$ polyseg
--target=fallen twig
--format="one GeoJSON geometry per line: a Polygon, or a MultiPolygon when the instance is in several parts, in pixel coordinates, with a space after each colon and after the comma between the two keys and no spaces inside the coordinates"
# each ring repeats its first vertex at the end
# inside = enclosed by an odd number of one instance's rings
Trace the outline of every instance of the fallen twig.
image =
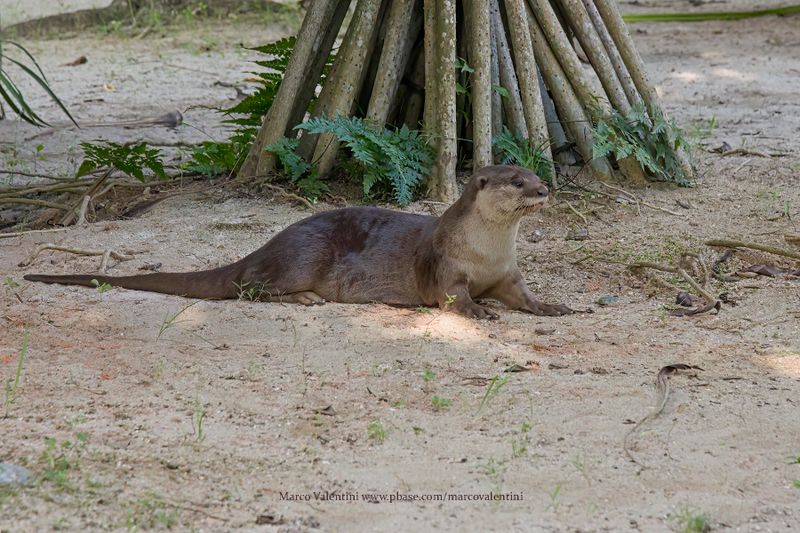
{"type": "Polygon", "coordinates": [[[133,259],[133,255],[129,255],[118,252],[111,249],[103,250],[93,250],[67,247],[50,243],[46,243],[38,246],[30,256],[18,264],[19,268],[29,266],[40,253],[46,250],[62,251],[68,253],[85,256],[102,256],[99,272],[105,274],[107,269],[107,265],[110,258],[113,258],[119,261],[127,261],[133,259]]]}
{"type": "Polygon", "coordinates": [[[788,257],[794,259],[800,260],[800,253],[769,245],[765,245],[757,243],[751,243],[737,240],[719,239],[713,239],[705,242],[706,246],[711,246],[731,248],[748,248],[766,252],[781,256],[788,257]]]}
{"type": "MultiPolygon", "coordinates": [[[[655,210],[661,211],[674,216],[684,216],[684,215],[668,209],[652,204],[621,188],[610,185],[604,182],[597,182],[612,190],[614,190],[627,196],[629,200],[638,205],[640,204],[655,210]]],[[[609,196],[614,196],[598,191],[592,191],[609,196]]]]}
{"type": "Polygon", "coordinates": [[[570,210],[581,218],[584,224],[584,225],[589,226],[588,221],[585,216],[574,208],[571,203],[565,200],[562,201],[568,206],[570,210]]]}
{"type": "Polygon", "coordinates": [[[796,245],[800,245],[800,235],[786,234],[785,233],[784,238],[788,243],[796,245]]]}
{"type": "Polygon", "coordinates": [[[293,193],[287,191],[283,188],[265,181],[258,184],[259,185],[275,191],[287,198],[295,200],[303,204],[310,209],[313,209],[313,204],[306,199],[300,196],[293,193]]]}
{"type": "Polygon", "coordinates": [[[20,237],[29,235],[33,234],[54,232],[63,231],[67,230],[69,228],[49,228],[51,229],[31,230],[16,232],[4,233],[0,233],[0,239],[5,238],[20,237]]]}

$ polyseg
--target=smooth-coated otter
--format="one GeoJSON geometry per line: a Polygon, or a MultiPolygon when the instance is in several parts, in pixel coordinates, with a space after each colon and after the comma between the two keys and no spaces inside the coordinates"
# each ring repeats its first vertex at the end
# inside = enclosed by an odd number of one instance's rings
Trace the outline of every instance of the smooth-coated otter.
{"type": "Polygon", "coordinates": [[[476,303],[473,299],[488,298],[498,300],[510,308],[541,315],[558,316],[574,312],[566,306],[545,304],[536,300],[524,281],[516,262],[516,239],[521,217],[539,208],[547,199],[548,189],[532,171],[512,166],[492,166],[481,169],[473,175],[460,198],[439,217],[407,213],[372,207],[353,207],[322,212],[297,222],[280,232],[261,248],[233,264],[200,272],[151,274],[115,277],[96,275],[25,275],[25,280],[93,286],[93,280],[118,287],[206,299],[238,298],[244,295],[251,299],[308,304],[325,302],[358,303],[379,302],[398,305],[438,305],[473,318],[498,318],[496,313],[476,303]]]}

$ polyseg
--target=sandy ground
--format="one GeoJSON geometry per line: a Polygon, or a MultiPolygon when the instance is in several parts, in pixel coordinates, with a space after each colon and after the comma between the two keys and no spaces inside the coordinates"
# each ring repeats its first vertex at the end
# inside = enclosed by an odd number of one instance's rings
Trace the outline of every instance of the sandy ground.
{"type": "MultiPolygon", "coordinates": [[[[785,246],[783,233],[798,233],[800,70],[798,17],[691,25],[637,25],[633,34],[673,117],[697,133],[692,121],[716,118],[720,126],[701,139],[711,148],[722,143],[768,152],[775,157],[698,155],[699,181],[696,189],[639,191],[646,202],[678,213],[563,195],[589,217],[589,242],[565,241],[567,231],[584,223],[562,202],[524,221],[519,243],[520,264],[533,290],[545,299],[596,312],[561,318],[543,318],[502,310],[497,322],[476,322],[443,312],[333,304],[313,308],[242,301],[196,302],[164,295],[25,283],[24,272],[94,272],[99,259],[45,252],[27,269],[16,266],[40,243],[128,250],[136,259],[113,266],[112,274],[134,273],[146,264],[163,263],[162,270],[200,269],[237,260],[309,212],[266,199],[243,199],[213,191],[171,198],[137,219],[97,223],[52,234],[0,240],[0,278],[11,277],[20,287],[0,286],[0,377],[13,378],[25,327],[30,335],[20,388],[8,418],[0,419],[0,460],[26,466],[43,476],[28,488],[0,489],[0,529],[10,531],[138,529],[286,531],[624,531],[681,531],[687,517],[704,515],[716,531],[792,531],[800,521],[800,465],[789,462],[800,453],[800,286],[798,280],[758,278],[712,287],[737,301],[717,313],[678,318],[663,312],[675,294],[652,287],[618,266],[579,258],[615,249],[632,257],[648,257],[684,247],[714,258],[717,253],[701,244],[708,237],[733,237],[785,246]],[[658,403],[653,381],[661,366],[681,362],[703,368],[673,376],[666,410],[629,439],[630,459],[622,446],[628,432],[658,403]],[[515,364],[530,370],[512,374],[489,395],[490,380],[515,364]],[[506,495],[506,501],[466,500],[490,493],[506,495]],[[609,294],[619,300],[604,308],[594,302],[609,294]],[[526,239],[537,228],[546,235],[538,244],[526,239]]],[[[165,144],[191,143],[221,132],[211,111],[193,106],[228,103],[236,91],[214,83],[239,84],[250,68],[236,44],[261,42],[277,35],[274,30],[241,26],[164,33],[137,42],[104,35],[31,43],[58,90],[84,120],[116,120],[181,108],[190,125],[174,131],[103,129],[61,132],[25,142],[36,131],[6,122],[2,127],[6,163],[69,173],[79,139],[148,140],[165,144]],[[90,59],[81,67],[59,67],[81,53],[90,59]],[[45,161],[33,161],[36,141],[44,144],[45,161]],[[199,48],[211,35],[212,50],[199,48]]],[[[759,253],[739,253],[733,267],[775,260],[759,253]]],[[[42,98],[48,119],[62,121],[42,98]]]]}

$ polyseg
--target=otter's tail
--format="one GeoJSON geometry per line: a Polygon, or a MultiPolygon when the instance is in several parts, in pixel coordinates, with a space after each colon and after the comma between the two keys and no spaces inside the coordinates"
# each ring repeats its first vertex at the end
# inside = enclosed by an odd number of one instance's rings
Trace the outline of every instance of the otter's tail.
{"type": "Polygon", "coordinates": [[[95,286],[106,283],[114,287],[155,292],[194,298],[211,299],[225,299],[238,297],[241,291],[237,284],[239,280],[238,270],[233,264],[220,268],[198,272],[176,273],[156,273],[140,275],[118,277],[99,275],[51,275],[29,274],[24,276],[24,280],[73,285],[95,286]]]}

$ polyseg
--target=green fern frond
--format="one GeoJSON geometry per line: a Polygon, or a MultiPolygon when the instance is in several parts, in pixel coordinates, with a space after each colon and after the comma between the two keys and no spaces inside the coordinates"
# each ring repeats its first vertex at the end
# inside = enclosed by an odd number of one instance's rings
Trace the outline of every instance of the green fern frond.
{"type": "Polygon", "coordinates": [[[373,195],[377,192],[390,191],[395,201],[402,206],[412,202],[421,184],[430,171],[433,159],[431,150],[419,132],[403,127],[397,130],[381,129],[361,118],[337,116],[333,118],[320,116],[314,118],[296,127],[313,134],[331,133],[347,148],[362,169],[364,195],[373,195]]]}

